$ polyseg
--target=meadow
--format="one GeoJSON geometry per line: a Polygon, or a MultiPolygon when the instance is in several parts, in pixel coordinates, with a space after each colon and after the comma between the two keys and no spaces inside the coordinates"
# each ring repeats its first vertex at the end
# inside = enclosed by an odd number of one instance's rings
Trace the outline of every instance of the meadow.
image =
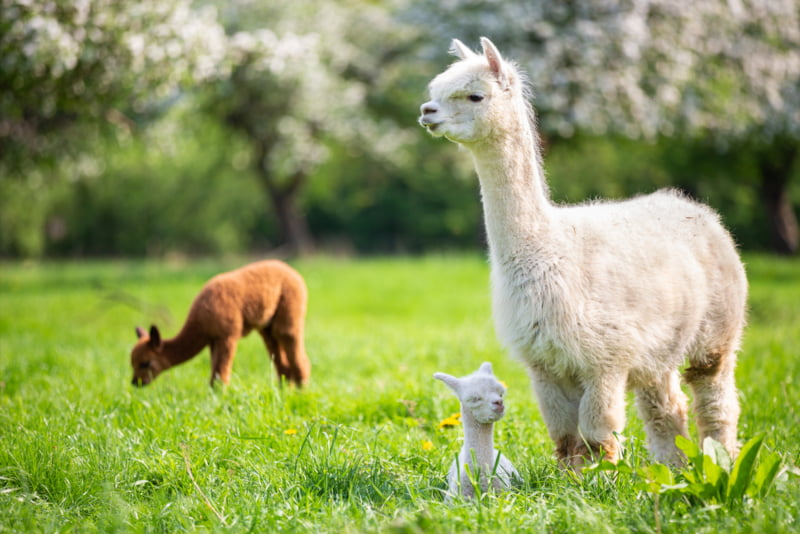
{"type": "Polygon", "coordinates": [[[742,442],[764,432],[763,452],[780,456],[780,471],[770,491],[747,497],[731,505],[711,504],[686,493],[647,491],[640,470],[648,464],[642,427],[630,402],[624,457],[634,472],[591,472],[579,480],[558,469],[524,369],[503,352],[494,335],[489,308],[488,267],[481,254],[382,259],[307,258],[291,264],[306,277],[310,293],[306,343],[313,366],[311,384],[303,390],[279,386],[260,338],[255,334],[241,341],[230,387],[210,389],[208,351],[162,375],[147,388],[132,388],[128,354],[135,340],[134,327],[156,323],[168,338],[176,333],[195,294],[210,275],[242,265],[243,260],[110,261],[0,264],[0,532],[170,532],[193,531],[270,532],[800,532],[800,387],[800,260],[757,255],[745,256],[751,287],[749,325],[736,373],[743,407],[739,431],[742,442]],[[473,371],[484,361],[491,361],[498,376],[508,385],[506,417],[495,426],[496,446],[512,459],[523,482],[509,493],[484,495],[474,502],[443,503],[446,470],[460,446],[461,428],[439,425],[459,409],[456,398],[431,375],[437,370],[460,376],[473,371]]]}

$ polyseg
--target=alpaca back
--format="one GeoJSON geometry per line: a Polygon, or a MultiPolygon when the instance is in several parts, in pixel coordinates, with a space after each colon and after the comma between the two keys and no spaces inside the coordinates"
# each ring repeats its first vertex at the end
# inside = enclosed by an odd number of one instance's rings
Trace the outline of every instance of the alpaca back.
{"type": "Polygon", "coordinates": [[[222,337],[234,332],[242,337],[255,328],[263,327],[280,314],[291,314],[300,318],[304,317],[306,311],[307,289],[301,275],[282,262],[273,260],[265,260],[247,265],[239,269],[217,275],[208,281],[196,298],[191,309],[191,321],[201,324],[210,337],[222,337]]]}
{"type": "Polygon", "coordinates": [[[573,374],[597,365],[620,365],[648,375],[679,364],[687,352],[699,354],[724,347],[737,348],[745,317],[747,281],[733,241],[712,209],[687,199],[669,189],[623,202],[606,202],[556,208],[557,231],[552,242],[539,244],[510,259],[492,252],[493,297],[497,331],[502,342],[536,364],[548,359],[564,373],[573,374]],[[536,294],[519,290],[536,287],[536,294]],[[614,355],[619,361],[608,361],[614,355]]]}

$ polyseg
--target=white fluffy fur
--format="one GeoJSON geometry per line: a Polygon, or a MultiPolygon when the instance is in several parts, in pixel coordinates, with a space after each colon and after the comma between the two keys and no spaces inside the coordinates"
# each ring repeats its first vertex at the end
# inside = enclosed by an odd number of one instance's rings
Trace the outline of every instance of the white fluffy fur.
{"type": "Polygon", "coordinates": [[[479,176],[490,252],[494,320],[498,336],[511,353],[527,366],[549,434],[555,442],[557,455],[566,464],[580,466],[588,455],[599,453],[614,461],[619,453],[615,435],[624,429],[626,388],[634,389],[652,453],[657,460],[680,463],[681,457],[673,442],[677,434],[687,435],[686,398],[680,387],[679,367],[689,358],[683,375],[693,391],[693,405],[701,438],[709,436],[721,442],[732,455],[737,452],[736,431],[739,408],[734,380],[735,356],[744,326],[747,285],[744,269],[730,235],[711,209],[668,189],[622,202],[598,202],[575,206],[558,206],[551,203],[541,164],[538,139],[523,77],[514,65],[504,60],[490,40],[482,38],[483,54],[474,53],[455,39],[451,51],[461,58],[433,80],[429,87],[431,100],[421,106],[420,124],[436,136],[444,136],[470,150],[479,176]]]}
{"type": "Polygon", "coordinates": [[[461,417],[464,430],[464,442],[457,459],[452,464],[448,474],[448,499],[459,494],[469,498],[476,494],[470,476],[479,483],[483,492],[488,489],[490,481],[493,489],[498,490],[509,487],[513,478],[520,477],[509,460],[493,447],[493,424],[501,419],[505,412],[503,398],[506,388],[495,378],[490,362],[484,362],[476,373],[460,378],[443,373],[435,373],[434,378],[441,380],[452,389],[461,402],[461,417]],[[470,474],[467,473],[466,466],[469,466],[470,474]]]}

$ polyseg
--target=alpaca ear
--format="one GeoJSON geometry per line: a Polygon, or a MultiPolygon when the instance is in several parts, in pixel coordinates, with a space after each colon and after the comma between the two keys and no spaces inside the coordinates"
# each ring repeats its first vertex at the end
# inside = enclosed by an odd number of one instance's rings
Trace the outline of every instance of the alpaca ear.
{"type": "Polygon", "coordinates": [[[158,329],[155,325],[151,325],[150,332],[150,338],[148,342],[148,345],[153,348],[159,348],[161,344],[161,338],[160,333],[158,329]]]}
{"type": "Polygon", "coordinates": [[[137,326],[135,328],[135,332],[137,336],[138,339],[140,339],[146,336],[147,335],[145,331],[141,327],[137,326]]]}
{"type": "Polygon", "coordinates": [[[458,394],[460,389],[459,379],[451,375],[444,373],[438,372],[433,375],[434,378],[442,381],[448,386],[456,393],[458,394]]]}
{"type": "Polygon", "coordinates": [[[493,375],[493,371],[492,366],[490,362],[485,362],[480,366],[479,371],[485,374],[493,375]]]}
{"type": "Polygon", "coordinates": [[[511,84],[506,71],[503,59],[501,55],[491,40],[485,37],[481,37],[481,43],[483,48],[483,52],[489,64],[490,69],[504,88],[511,84]]]}
{"type": "Polygon", "coordinates": [[[477,55],[465,45],[461,41],[457,39],[453,39],[449,51],[450,54],[455,56],[463,60],[477,55]]]}

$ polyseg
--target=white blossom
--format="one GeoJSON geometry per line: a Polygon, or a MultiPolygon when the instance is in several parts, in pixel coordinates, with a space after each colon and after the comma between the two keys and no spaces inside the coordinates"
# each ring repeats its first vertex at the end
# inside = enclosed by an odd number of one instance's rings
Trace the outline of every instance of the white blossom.
{"type": "Polygon", "coordinates": [[[531,76],[543,128],[562,135],[576,128],[597,132],[617,131],[634,136],[669,135],[677,128],[706,132],[722,137],[759,135],[767,138],[780,133],[800,137],[800,11],[800,2],[793,0],[589,0],[573,3],[533,0],[522,3],[494,3],[487,7],[473,0],[447,0],[434,10],[428,3],[413,7],[406,15],[414,23],[425,25],[442,41],[455,37],[471,41],[484,34],[498,42],[507,56],[518,60],[531,76]]]}

